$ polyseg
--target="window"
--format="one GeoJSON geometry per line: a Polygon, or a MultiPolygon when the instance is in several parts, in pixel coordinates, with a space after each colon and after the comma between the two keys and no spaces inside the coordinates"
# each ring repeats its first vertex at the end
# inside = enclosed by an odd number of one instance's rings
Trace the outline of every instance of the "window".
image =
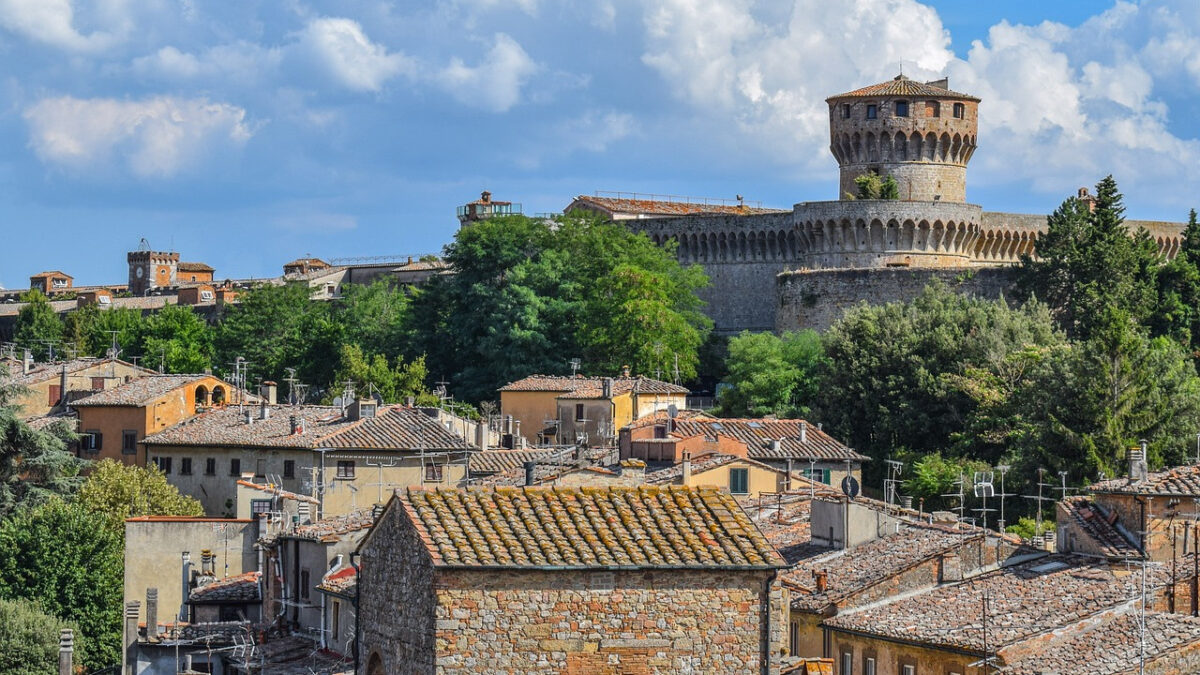
{"type": "Polygon", "coordinates": [[[57,384],[53,384],[48,386],[48,405],[53,406],[57,405],[61,398],[61,386],[57,384]]]}
{"type": "Polygon", "coordinates": [[[851,104],[843,104],[842,109],[842,116],[845,120],[851,117],[851,104]]]}
{"type": "Polygon", "coordinates": [[[964,104],[960,103],[955,103],[953,107],[953,117],[961,119],[965,117],[965,108],[964,104]]]}
{"type": "Polygon", "coordinates": [[[102,433],[98,430],[85,430],[80,440],[80,445],[81,449],[91,452],[98,452],[102,447],[102,433]]]}
{"type": "Polygon", "coordinates": [[[205,463],[205,475],[211,476],[216,474],[216,458],[206,458],[205,463]]]}
{"type": "Polygon", "coordinates": [[[935,101],[927,101],[925,105],[926,117],[936,118],[940,116],[940,103],[935,101]]]}
{"type": "Polygon", "coordinates": [[[308,599],[310,595],[310,572],[306,569],[302,569],[300,573],[300,597],[303,599],[308,599]]]}
{"type": "Polygon", "coordinates": [[[425,466],[425,481],[440,482],[443,480],[443,469],[442,465],[434,464],[432,463],[425,466]]]}
{"type": "Polygon", "coordinates": [[[196,275],[191,275],[190,280],[194,283],[197,279],[196,275]]]}
{"type": "Polygon", "coordinates": [[[831,484],[831,469],[802,469],[801,472],[806,478],[826,484],[831,484]]]}
{"type": "Polygon", "coordinates": [[[667,439],[667,429],[665,425],[656,425],[654,428],[654,439],[667,439]]]}
{"type": "Polygon", "coordinates": [[[214,297],[213,291],[207,290],[202,290],[200,293],[200,297],[201,301],[213,301],[214,297]]]}
{"type": "Polygon", "coordinates": [[[585,420],[584,404],[576,404],[575,409],[575,422],[581,422],[585,420]]]}
{"type": "Polygon", "coordinates": [[[900,117],[909,117],[909,102],[905,101],[895,101],[895,116],[900,117]]]}
{"type": "Polygon", "coordinates": [[[136,430],[122,430],[122,454],[136,454],[137,434],[136,430]]]}
{"type": "Polygon", "coordinates": [[[336,477],[342,479],[353,479],[355,476],[355,462],[348,460],[337,460],[336,477]]]}
{"type": "Polygon", "coordinates": [[[295,460],[284,460],[283,467],[283,478],[291,479],[295,477],[295,460]]]}
{"type": "Polygon", "coordinates": [[[869,657],[864,659],[864,671],[863,675],[876,675],[876,662],[874,658],[869,657]]]}
{"type": "Polygon", "coordinates": [[[901,670],[902,675],[916,675],[916,666],[912,664],[903,664],[901,670]]]}
{"type": "Polygon", "coordinates": [[[192,458],[181,458],[181,464],[179,474],[182,475],[192,475],[192,458]]]}
{"type": "Polygon", "coordinates": [[[268,514],[271,510],[272,503],[270,499],[256,499],[251,501],[251,515],[252,519],[257,519],[264,515],[268,514]]]}
{"type": "Polygon", "coordinates": [[[796,621],[789,624],[789,653],[794,655],[798,652],[799,646],[799,625],[796,621]]]}
{"type": "Polygon", "coordinates": [[[263,459],[257,459],[255,462],[255,478],[259,480],[265,479],[265,469],[266,461],[263,459]]]}
{"type": "Polygon", "coordinates": [[[63,278],[54,278],[52,281],[53,286],[57,288],[67,287],[67,280],[63,278]]]}
{"type": "Polygon", "coordinates": [[[744,494],[748,493],[748,468],[732,468],[729,473],[730,479],[730,492],[734,494],[744,494]]]}
{"type": "Polygon", "coordinates": [[[105,382],[105,378],[101,377],[91,377],[91,387],[92,391],[100,391],[104,389],[105,382]]]}
{"type": "Polygon", "coordinates": [[[236,458],[230,459],[230,476],[240,476],[241,472],[241,464],[240,459],[236,458]]]}
{"type": "Polygon", "coordinates": [[[335,599],[333,602],[332,619],[332,629],[331,631],[335,639],[340,635],[340,609],[341,603],[335,599]]]}
{"type": "Polygon", "coordinates": [[[155,457],[153,460],[158,469],[164,474],[170,475],[172,466],[172,457],[155,457]]]}
{"type": "Polygon", "coordinates": [[[848,652],[843,652],[841,658],[841,666],[840,675],[852,675],[853,671],[853,654],[848,652]]]}
{"type": "Polygon", "coordinates": [[[868,104],[866,108],[866,119],[877,119],[877,105],[873,104],[868,104]]]}

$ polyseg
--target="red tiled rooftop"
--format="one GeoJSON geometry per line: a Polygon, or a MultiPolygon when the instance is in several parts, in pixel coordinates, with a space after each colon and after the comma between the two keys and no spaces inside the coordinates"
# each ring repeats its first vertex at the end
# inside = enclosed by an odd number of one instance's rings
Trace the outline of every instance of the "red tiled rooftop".
{"type": "Polygon", "coordinates": [[[718,203],[714,204],[680,201],[607,197],[579,195],[573,203],[583,203],[589,206],[613,213],[628,214],[639,214],[653,216],[679,216],[709,214],[732,215],[753,215],[786,212],[783,210],[718,203]]]}
{"type": "Polygon", "coordinates": [[[931,83],[924,83],[912,80],[901,75],[891,80],[867,86],[848,92],[829,97],[826,101],[845,98],[859,98],[893,96],[935,98],[954,98],[964,100],[977,101],[981,100],[974,96],[949,90],[931,83]]]}

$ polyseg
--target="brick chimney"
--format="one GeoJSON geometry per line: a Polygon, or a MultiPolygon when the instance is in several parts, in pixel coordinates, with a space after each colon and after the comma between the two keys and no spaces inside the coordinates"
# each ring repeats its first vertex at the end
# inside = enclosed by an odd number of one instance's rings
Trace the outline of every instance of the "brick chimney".
{"type": "Polygon", "coordinates": [[[1148,469],[1146,461],[1146,453],[1148,442],[1143,440],[1139,449],[1131,449],[1129,452],[1129,468],[1128,477],[1131,482],[1141,482],[1146,480],[1148,476],[1148,469]]]}
{"type": "Polygon", "coordinates": [[[277,386],[276,382],[267,380],[261,383],[260,388],[260,395],[268,405],[276,405],[277,401],[277,386]]]}
{"type": "Polygon", "coordinates": [[[689,483],[692,474],[691,459],[691,453],[685,451],[682,456],[681,467],[681,484],[686,485],[689,483]]]}
{"type": "Polygon", "coordinates": [[[828,582],[828,573],[824,570],[814,571],[815,593],[819,594],[827,592],[828,582]]]}

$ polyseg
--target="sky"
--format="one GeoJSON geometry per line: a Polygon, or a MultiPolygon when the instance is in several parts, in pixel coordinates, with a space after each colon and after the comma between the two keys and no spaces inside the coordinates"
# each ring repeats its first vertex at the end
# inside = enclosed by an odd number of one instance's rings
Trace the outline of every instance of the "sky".
{"type": "Polygon", "coordinates": [[[828,150],[827,96],[904,74],[917,79],[950,78],[951,88],[981,97],[979,144],[968,171],[968,200],[995,211],[1048,213],[1077,188],[1113,173],[1125,194],[1129,217],[1181,221],[1200,196],[1200,3],[1194,0],[965,2],[956,0],[205,0],[0,0],[0,286],[22,288],[31,273],[60,268],[82,284],[121,283],[128,277],[125,256],[144,237],[155,250],[171,249],[216,268],[218,279],[273,276],[294,257],[394,256],[439,252],[458,228],[453,210],[486,189],[532,213],[560,211],[575,196],[600,190],[731,198],[738,194],[772,208],[837,197],[837,167],[828,150]]]}

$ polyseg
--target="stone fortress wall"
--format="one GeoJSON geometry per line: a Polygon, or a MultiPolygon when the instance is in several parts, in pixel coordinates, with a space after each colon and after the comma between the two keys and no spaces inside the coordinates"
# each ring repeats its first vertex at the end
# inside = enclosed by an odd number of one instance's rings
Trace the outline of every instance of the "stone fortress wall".
{"type": "MultiPolygon", "coordinates": [[[[711,284],[702,294],[718,333],[826,328],[847,308],[863,302],[873,304],[914,298],[934,278],[963,293],[991,298],[1002,297],[1013,282],[1012,266],[1033,253],[1036,236],[1046,228],[1047,216],[990,212],[965,202],[966,166],[975,150],[979,98],[949,90],[946,80],[921,84],[903,77],[829,98],[831,151],[840,165],[840,200],[797,203],[793,210],[751,215],[706,214],[621,221],[630,229],[644,233],[657,243],[677,242],[677,257],[682,264],[700,264],[710,276],[711,284]],[[869,172],[892,177],[898,183],[899,200],[856,199],[854,179],[869,172]]],[[[1169,260],[1179,251],[1183,227],[1181,223],[1126,220],[1130,232],[1146,229],[1169,260]]],[[[1085,188],[1078,198],[1089,199],[1085,188]]]]}

